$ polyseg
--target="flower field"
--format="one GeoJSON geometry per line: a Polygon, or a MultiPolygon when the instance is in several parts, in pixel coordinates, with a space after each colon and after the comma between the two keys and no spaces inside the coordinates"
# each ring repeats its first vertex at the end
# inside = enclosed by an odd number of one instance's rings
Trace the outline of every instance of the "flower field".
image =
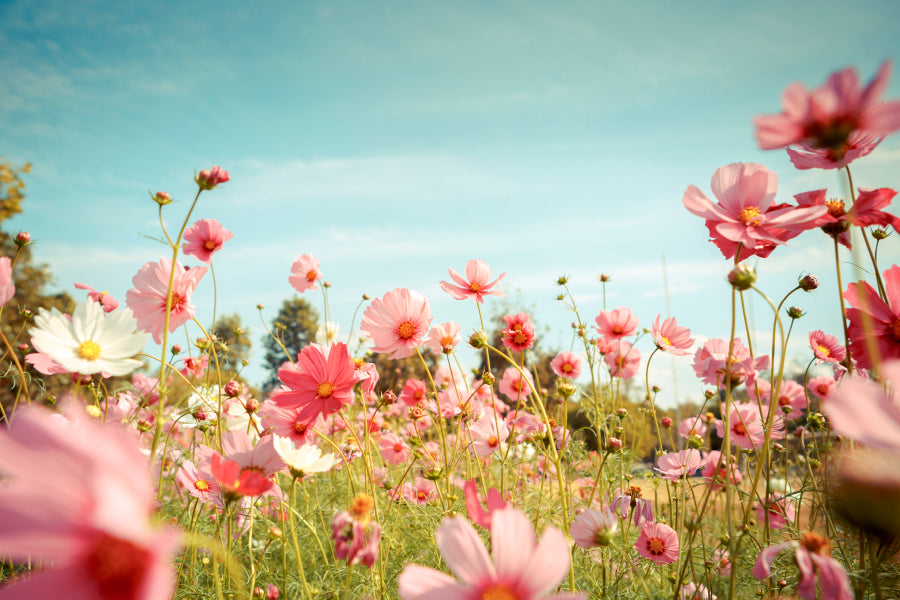
{"type": "Polygon", "coordinates": [[[193,212],[232,180],[219,165],[195,173],[196,193],[185,212],[166,192],[154,192],[144,206],[158,215],[163,253],[137,268],[124,299],[79,283],[80,297],[73,310],[23,304],[23,256],[35,242],[26,231],[10,236],[13,255],[0,257],[0,321],[22,324],[2,331],[4,388],[0,417],[0,598],[140,599],[315,598],[514,600],[597,598],[712,599],[798,597],[807,600],[900,598],[900,287],[895,190],[853,179],[852,168],[900,127],[900,101],[882,99],[891,67],[886,60],[866,85],[851,67],[834,73],[815,90],[792,84],[783,93],[780,112],[753,119],[759,148],[786,152],[799,170],[840,172],[848,181],[849,198],[822,188],[776,200],[777,174],[759,163],[732,163],[711,173],[711,184],[684,182],[683,208],[704,221],[711,242],[722,255],[722,282],[732,298],[730,331],[692,331],[664,311],[641,317],[625,306],[583,307],[564,276],[549,286],[573,317],[570,349],[539,353],[541,332],[527,312],[511,311],[494,325],[484,309],[498,301],[509,274],[479,258],[433,268],[442,291],[472,309],[469,323],[444,322],[424,294],[386,280],[380,296],[364,295],[355,315],[331,315],[328,284],[314,249],[295,258],[285,282],[327,316],[320,336],[298,338],[299,318],[286,319],[267,331],[276,354],[276,381],[258,390],[241,377],[235,342],[205,325],[217,316],[199,314],[191,298],[201,284],[215,287],[214,265],[234,234],[216,219],[194,219],[193,212]],[[832,254],[839,289],[827,290],[805,273],[791,290],[770,290],[753,266],[779,260],[789,239],[816,235],[832,254]],[[702,406],[662,408],[649,377],[650,363],[666,354],[689,365],[705,390],[702,406]],[[815,291],[833,298],[843,326],[837,331],[808,330],[792,298],[815,291]],[[753,347],[746,307],[751,296],[765,301],[771,347],[753,347]],[[787,376],[789,339],[808,339],[800,377],[787,376]],[[466,370],[456,354],[468,345],[481,364],[466,370]],[[866,276],[841,271],[852,260],[866,276]]]}

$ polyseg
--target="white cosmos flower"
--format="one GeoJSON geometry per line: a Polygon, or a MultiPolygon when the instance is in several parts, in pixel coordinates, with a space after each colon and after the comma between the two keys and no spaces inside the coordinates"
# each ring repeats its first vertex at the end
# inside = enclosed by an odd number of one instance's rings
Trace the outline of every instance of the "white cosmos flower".
{"type": "Polygon", "coordinates": [[[142,362],[131,358],[143,349],[147,335],[136,332],[137,323],[129,307],[105,313],[98,302],[79,303],[70,318],[54,307],[50,311],[42,308],[35,317],[36,327],[30,330],[33,346],[39,351],[47,355],[68,371],[87,375],[101,372],[114,376],[127,374],[142,366],[142,362]]]}
{"type": "Polygon", "coordinates": [[[314,445],[310,444],[303,445],[299,448],[295,447],[294,443],[290,438],[274,435],[274,441],[273,445],[277,453],[288,466],[293,477],[300,478],[307,474],[325,472],[330,470],[341,460],[332,454],[322,455],[320,449],[314,445]]]}

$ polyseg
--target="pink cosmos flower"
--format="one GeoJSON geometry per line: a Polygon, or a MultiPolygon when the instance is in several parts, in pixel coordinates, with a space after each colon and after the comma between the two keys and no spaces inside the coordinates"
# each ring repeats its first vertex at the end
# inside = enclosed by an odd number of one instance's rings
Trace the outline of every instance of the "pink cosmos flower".
{"type": "Polygon", "coordinates": [[[809,380],[807,384],[807,390],[815,396],[822,400],[829,398],[836,384],[836,381],[834,377],[830,375],[824,375],[815,377],[809,380]]]}
{"type": "Polygon", "coordinates": [[[610,504],[610,510],[618,514],[624,520],[628,519],[631,514],[633,522],[636,526],[653,521],[653,511],[652,502],[648,499],[642,497],[642,491],[640,487],[636,486],[630,486],[615,496],[610,504]]]}
{"type": "Polygon", "coordinates": [[[693,344],[694,340],[690,335],[690,329],[684,327],[678,326],[674,318],[668,318],[660,325],[661,314],[653,321],[652,334],[657,348],[664,351],[677,356],[688,355],[693,344]]]}
{"type": "Polygon", "coordinates": [[[439,571],[418,565],[407,565],[399,576],[399,595],[402,600],[432,600],[436,598],[457,598],[469,600],[486,598],[526,600],[583,600],[587,594],[571,592],[551,593],[567,575],[570,563],[570,554],[566,538],[557,528],[547,527],[539,543],[536,538],[533,528],[527,516],[516,508],[508,507],[494,511],[491,524],[492,561],[481,539],[471,525],[463,517],[445,518],[435,533],[437,545],[446,563],[457,576],[460,582],[439,571]]]}
{"type": "Polygon", "coordinates": [[[586,509],[577,516],[570,526],[570,533],[576,545],[583,548],[589,548],[609,545],[618,529],[618,518],[614,512],[608,509],[597,510],[593,509],[586,509]]]}
{"type": "Polygon", "coordinates": [[[201,190],[211,190],[219,184],[224,183],[231,180],[227,171],[218,166],[215,166],[208,170],[202,170],[195,176],[195,180],[201,190]]]}
{"type": "Polygon", "coordinates": [[[798,596],[805,600],[815,600],[819,597],[817,593],[817,580],[821,587],[821,597],[836,600],[853,600],[847,573],[841,565],[830,556],[831,548],[826,539],[812,532],[805,532],[799,540],[785,542],[764,548],[761,552],[752,571],[753,575],[759,579],[765,579],[772,576],[771,566],[778,554],[785,550],[793,550],[795,564],[800,572],[800,580],[797,590],[798,596]]]}
{"type": "Polygon", "coordinates": [[[714,564],[713,568],[716,574],[723,577],[729,576],[731,572],[731,558],[728,550],[722,549],[716,549],[712,555],[712,561],[714,564]]]}
{"type": "Polygon", "coordinates": [[[289,278],[289,282],[294,289],[303,294],[306,290],[318,290],[317,281],[322,278],[322,274],[319,268],[320,263],[313,255],[304,254],[295,259],[290,269],[291,275],[289,278]]]}
{"type": "Polygon", "coordinates": [[[359,564],[371,568],[377,559],[380,543],[381,526],[371,519],[370,512],[372,505],[372,498],[362,493],[353,502],[349,510],[336,514],[331,523],[332,531],[332,537],[335,543],[335,557],[340,560],[344,560],[349,565],[359,564]]]}
{"type": "Polygon", "coordinates": [[[641,357],[639,351],[626,341],[620,340],[617,345],[616,349],[604,355],[604,359],[607,363],[610,370],[610,374],[614,377],[619,377],[623,379],[629,379],[637,374],[640,364],[641,357]]]}
{"type": "Polygon", "coordinates": [[[432,316],[428,300],[418,292],[404,288],[398,288],[371,302],[365,311],[359,328],[362,333],[372,339],[375,345],[371,350],[381,353],[389,353],[389,357],[397,359],[411,356],[425,339],[432,320],[432,316]]]}
{"type": "Polygon", "coordinates": [[[479,303],[483,303],[483,296],[492,295],[504,296],[503,292],[491,290],[499,281],[505,277],[506,273],[502,273],[497,279],[491,282],[492,270],[486,262],[479,259],[467,261],[465,269],[465,278],[461,277],[454,269],[450,268],[449,273],[456,285],[446,281],[441,281],[440,285],[443,290],[458,300],[473,299],[479,303]]]}
{"type": "Polygon", "coordinates": [[[900,361],[892,360],[882,364],[881,369],[884,380],[890,384],[888,393],[882,386],[861,378],[846,378],[835,388],[830,397],[822,406],[822,411],[828,418],[832,429],[836,432],[851,438],[860,443],[879,448],[890,449],[900,449],[900,361]]]}
{"type": "Polygon", "coordinates": [[[15,286],[13,280],[11,261],[10,257],[0,257],[0,306],[5,305],[15,294],[15,286]]]}
{"type": "Polygon", "coordinates": [[[628,308],[619,307],[614,310],[608,311],[602,309],[595,319],[596,325],[594,328],[600,335],[610,339],[620,339],[632,335],[636,333],[639,320],[628,308]]]}
{"type": "Polygon", "coordinates": [[[223,457],[218,452],[213,452],[210,459],[210,471],[220,488],[223,498],[227,502],[233,502],[245,496],[250,497],[258,496],[270,490],[274,485],[273,481],[260,472],[242,467],[239,463],[223,457]]]}
{"type": "Polygon", "coordinates": [[[820,330],[816,330],[809,333],[809,343],[817,359],[828,362],[839,363],[844,360],[846,354],[845,350],[835,336],[829,335],[820,330]]]}
{"type": "Polygon", "coordinates": [[[757,502],[755,508],[757,515],[757,520],[760,526],[764,526],[765,522],[766,512],[768,512],[768,526],[773,529],[782,529],[788,521],[792,521],[795,517],[795,509],[793,500],[778,493],[774,493],[768,497],[764,504],[757,502]]]}
{"type": "Polygon", "coordinates": [[[45,568],[26,574],[2,589],[3,598],[65,598],[75,600],[153,600],[172,597],[174,580],[171,562],[179,545],[175,531],[155,527],[151,521],[155,496],[150,479],[147,461],[128,432],[115,424],[102,425],[86,416],[80,407],[74,407],[64,416],[36,406],[21,406],[14,415],[11,427],[0,432],[0,468],[6,480],[0,487],[0,554],[20,564],[40,562],[45,568]],[[48,482],[53,482],[53,493],[47,493],[48,482]]]}
{"type": "Polygon", "coordinates": [[[222,507],[221,494],[219,486],[212,474],[198,469],[190,460],[186,460],[182,465],[176,474],[176,481],[187,490],[188,494],[191,496],[218,506],[222,507]]]}
{"type": "MultiPolygon", "coordinates": [[[[717,338],[706,341],[696,352],[694,357],[693,368],[697,376],[701,378],[703,382],[711,385],[724,386],[729,379],[727,365],[729,341],[717,338]]],[[[769,360],[767,356],[752,358],[749,351],[742,343],[740,339],[736,337],[732,351],[732,361],[730,373],[730,382],[732,386],[736,386],[743,382],[754,373],[768,368],[769,360]]]]}
{"type": "Polygon", "coordinates": [[[437,489],[434,482],[424,478],[416,476],[412,483],[406,482],[401,486],[390,491],[389,494],[393,499],[398,497],[410,503],[425,505],[437,499],[437,489]]]}
{"type": "Polygon", "coordinates": [[[739,484],[742,480],[743,476],[734,458],[732,458],[729,478],[726,460],[726,456],[722,455],[720,451],[712,450],[706,456],[706,461],[702,476],[713,489],[721,489],[726,482],[726,476],[729,483],[733,485],[739,484]]]}
{"type": "Polygon", "coordinates": [[[634,546],[640,555],[658,564],[670,564],[678,561],[679,547],[678,534],[666,524],[650,522],[643,525],[639,536],[634,546]]]}
{"type": "Polygon", "coordinates": [[[201,278],[207,271],[207,267],[195,267],[185,270],[179,262],[175,261],[173,268],[171,259],[161,258],[159,262],[147,262],[131,280],[135,287],[126,293],[126,303],[137,320],[138,329],[151,334],[155,343],[160,344],[165,323],[166,304],[170,275],[174,272],[171,300],[171,311],[169,325],[169,332],[173,332],[193,318],[194,314],[194,306],[191,302],[191,297],[201,278]]]}
{"type": "Polygon", "coordinates": [[[658,467],[654,469],[663,475],[664,478],[674,481],[690,476],[705,465],[705,461],[699,450],[693,449],[688,449],[673,453],[662,454],[658,459],[658,467]]]}
{"type": "Polygon", "coordinates": [[[25,362],[31,365],[38,372],[45,375],[61,374],[70,373],[67,369],[56,362],[49,355],[39,352],[33,352],[25,355],[25,362]]]}
{"type": "MultiPolygon", "coordinates": [[[[760,448],[765,438],[765,424],[758,405],[754,402],[744,403],[733,403],[730,421],[731,434],[730,439],[731,443],[745,449],[751,449],[760,448]]],[[[776,414],[770,435],[771,439],[780,439],[784,434],[784,427],[783,416],[776,414]]],[[[716,421],[717,436],[724,439],[725,421],[716,421]]],[[[763,414],[767,414],[768,406],[763,404],[763,414]]]]}
{"type": "Polygon", "coordinates": [[[492,516],[498,510],[506,508],[507,504],[498,490],[494,488],[490,488],[487,493],[486,502],[487,510],[483,507],[481,502],[478,497],[476,480],[473,479],[468,481],[464,484],[464,494],[467,513],[470,519],[474,523],[485,529],[490,529],[492,516]]]}
{"type": "Polygon", "coordinates": [[[534,345],[535,337],[535,331],[533,326],[529,323],[524,323],[521,327],[516,329],[510,328],[503,330],[502,342],[504,346],[516,352],[521,352],[530,348],[534,345]]]}
{"type": "Polygon", "coordinates": [[[189,356],[184,358],[183,361],[184,368],[179,371],[185,377],[189,379],[193,378],[198,379],[202,377],[208,366],[208,355],[203,354],[198,358],[189,356]]]}
{"type": "MultiPolygon", "coordinates": [[[[771,250],[771,246],[783,244],[803,231],[812,227],[816,219],[828,211],[823,207],[810,207],[800,208],[787,205],[775,210],[769,210],[776,194],[777,180],[775,173],[761,165],[752,163],[735,163],[718,168],[711,179],[712,190],[719,202],[714,205],[697,187],[690,185],[683,196],[683,204],[690,212],[707,220],[712,238],[720,238],[745,247],[749,254],[741,254],[742,259],[751,254],[758,248],[771,250]]],[[[731,245],[719,246],[726,258],[732,249],[731,245]]]]}
{"type": "Polygon", "coordinates": [[[461,329],[458,323],[454,322],[446,322],[432,327],[427,338],[424,343],[429,350],[436,355],[443,353],[450,353],[461,342],[461,329]]]}
{"type": "Polygon", "coordinates": [[[367,362],[363,358],[354,359],[354,364],[355,368],[354,377],[360,384],[360,388],[367,398],[372,394],[379,379],[379,375],[375,364],[367,362]]]}
{"type": "Polygon", "coordinates": [[[889,303],[885,303],[874,289],[866,282],[849,284],[844,296],[847,301],[853,308],[846,309],[849,323],[850,353],[861,368],[870,369],[875,365],[869,352],[868,341],[872,341],[880,360],[900,358],[900,265],[895,265],[883,273],[883,281],[889,303]],[[867,319],[870,323],[871,331],[867,333],[867,319]],[[867,312],[868,320],[863,314],[867,312]]]}
{"type": "Polygon", "coordinates": [[[581,373],[581,359],[575,354],[571,352],[562,351],[551,361],[551,368],[557,376],[572,379],[576,379],[581,373]]]}
{"type": "Polygon", "coordinates": [[[529,315],[521,312],[511,315],[502,316],[506,326],[505,329],[517,331],[522,329],[526,326],[533,326],[529,315]]]}
{"type": "Polygon", "coordinates": [[[754,120],[757,141],[762,149],[767,150],[797,145],[804,153],[788,150],[792,160],[798,168],[841,168],[857,157],[868,153],[885,136],[900,128],[900,101],[882,102],[878,99],[886,88],[890,72],[890,61],[884,61],[875,77],[864,90],[860,89],[855,69],[847,68],[832,74],[824,85],[809,93],[800,82],[788,86],[782,95],[782,114],[757,116],[754,120]]]}
{"type": "Polygon", "coordinates": [[[513,402],[524,401],[531,393],[534,385],[532,376],[528,370],[523,371],[524,377],[517,368],[509,367],[504,372],[498,385],[499,392],[508,398],[513,402]]]}
{"type": "Polygon", "coordinates": [[[860,187],[855,202],[848,212],[842,199],[835,198],[827,199],[827,189],[816,190],[795,195],[798,205],[802,207],[825,206],[828,211],[814,222],[814,226],[820,227],[825,233],[837,238],[840,243],[849,249],[852,249],[850,231],[851,224],[861,227],[874,226],[891,226],[896,230],[900,230],[900,218],[882,210],[890,205],[896,191],[889,188],[869,189],[860,187]]]}
{"type": "Polygon", "coordinates": [[[472,438],[472,451],[478,456],[489,456],[500,449],[501,443],[505,442],[509,435],[509,429],[503,420],[496,422],[492,415],[488,415],[478,420],[474,425],[469,428],[469,432],[472,438]]]}
{"type": "Polygon", "coordinates": [[[406,381],[398,399],[409,406],[413,406],[421,404],[426,397],[426,385],[424,381],[416,379],[410,379],[406,381]]]}
{"type": "Polygon", "coordinates": [[[118,308],[119,302],[107,292],[98,292],[88,285],[79,283],[75,283],[74,285],[76,289],[89,290],[88,298],[101,304],[104,312],[108,313],[118,308]]]}
{"type": "Polygon", "coordinates": [[[409,456],[411,451],[410,446],[403,441],[400,437],[391,432],[387,432],[381,438],[378,443],[379,449],[382,457],[385,462],[391,465],[397,465],[405,463],[409,456]]]}
{"type": "Polygon", "coordinates": [[[214,219],[199,219],[190,228],[186,230],[183,237],[184,241],[183,250],[185,254],[193,256],[205,263],[210,264],[212,255],[223,247],[224,243],[233,237],[233,233],[223,227],[221,223],[214,219]]]}
{"type": "Polygon", "coordinates": [[[273,395],[273,400],[279,407],[287,409],[299,408],[298,419],[311,423],[320,415],[326,417],[339,411],[344,405],[352,402],[352,389],[355,383],[355,364],[344,343],[337,343],[326,350],[316,344],[309,344],[300,351],[296,365],[282,366],[278,371],[279,378],[290,390],[280,391],[273,395]]]}
{"type": "Polygon", "coordinates": [[[701,437],[705,436],[707,432],[707,428],[701,416],[690,417],[681,421],[678,428],[679,435],[685,439],[689,439],[691,436],[696,435],[701,437]]]}

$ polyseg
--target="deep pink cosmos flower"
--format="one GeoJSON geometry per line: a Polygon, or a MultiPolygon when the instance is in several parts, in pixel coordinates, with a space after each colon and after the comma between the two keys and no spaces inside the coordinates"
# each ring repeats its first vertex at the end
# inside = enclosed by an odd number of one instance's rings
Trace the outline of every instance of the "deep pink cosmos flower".
{"type": "Polygon", "coordinates": [[[814,353],[815,357],[820,360],[833,363],[840,363],[846,356],[846,352],[835,336],[829,335],[820,330],[816,330],[809,333],[809,344],[814,353]]]}
{"type": "Polygon", "coordinates": [[[308,444],[312,444],[315,434],[313,430],[319,428],[315,421],[311,423],[303,419],[301,407],[289,409],[280,407],[273,401],[269,400],[262,404],[259,410],[263,427],[270,430],[276,435],[288,438],[299,448],[308,444]]]}
{"type": "Polygon", "coordinates": [[[398,399],[409,406],[415,406],[420,404],[426,399],[426,385],[424,381],[416,379],[408,379],[403,388],[398,399]]]}
{"type": "Polygon", "coordinates": [[[572,379],[577,378],[581,372],[581,360],[576,354],[566,351],[561,351],[551,362],[551,368],[557,376],[572,379]]]}
{"type": "Polygon", "coordinates": [[[137,319],[138,329],[151,334],[155,343],[160,344],[165,323],[166,304],[170,275],[174,272],[171,300],[171,311],[169,325],[169,332],[173,332],[193,318],[194,314],[194,306],[191,302],[191,297],[200,280],[207,271],[207,267],[194,267],[187,270],[176,260],[173,269],[171,259],[161,258],[159,262],[147,262],[131,280],[135,287],[126,293],[126,303],[137,319]]]}
{"type": "Polygon", "coordinates": [[[847,211],[844,200],[837,198],[827,198],[827,189],[816,190],[794,195],[800,207],[825,206],[828,211],[814,222],[814,226],[820,227],[825,233],[837,238],[840,243],[851,250],[851,238],[849,230],[852,224],[861,227],[875,226],[891,226],[896,230],[900,230],[900,218],[882,210],[890,205],[896,191],[889,188],[869,189],[859,187],[856,200],[851,208],[847,211]]]}
{"type": "Polygon", "coordinates": [[[880,96],[886,90],[891,64],[884,60],[875,77],[864,90],[860,88],[856,72],[852,67],[833,73],[823,85],[809,93],[800,82],[792,84],[786,88],[782,96],[783,113],[775,115],[761,115],[754,119],[757,140],[761,149],[768,150],[797,145],[802,152],[788,150],[792,160],[798,168],[841,168],[857,157],[868,153],[885,136],[900,128],[900,101],[880,102],[880,96]]]}
{"type": "Polygon", "coordinates": [[[521,352],[530,348],[534,345],[535,339],[535,332],[534,327],[529,323],[522,323],[520,328],[508,328],[503,330],[502,342],[505,347],[515,352],[521,352]]]}
{"type": "Polygon", "coordinates": [[[658,564],[670,564],[678,561],[679,547],[678,534],[670,526],[660,523],[645,523],[642,527],[641,532],[634,546],[640,555],[658,564]]]}
{"type": "Polygon", "coordinates": [[[233,237],[233,233],[223,227],[221,223],[214,219],[200,219],[185,231],[183,250],[185,254],[193,256],[205,263],[209,264],[214,253],[222,249],[224,243],[233,237]]]}
{"type": "Polygon", "coordinates": [[[118,308],[119,302],[107,292],[98,292],[88,285],[79,283],[75,283],[74,285],[76,289],[89,290],[88,298],[101,304],[104,312],[108,313],[118,308]]]}
{"type": "Polygon", "coordinates": [[[742,250],[740,260],[759,251],[767,255],[775,245],[783,244],[803,231],[812,227],[815,220],[827,212],[826,207],[814,206],[801,208],[787,205],[771,210],[777,187],[776,174],[762,165],[751,163],[735,163],[721,167],[715,171],[711,181],[711,189],[719,202],[715,205],[694,185],[688,187],[683,197],[683,204],[691,213],[706,219],[713,241],[720,238],[731,244],[716,244],[727,258],[733,257],[737,251],[737,243],[746,251],[746,255],[742,250]]]}
{"type": "Polygon", "coordinates": [[[360,331],[374,342],[373,352],[388,353],[390,358],[404,358],[413,354],[426,337],[432,320],[432,316],[428,300],[419,292],[403,288],[398,288],[371,302],[365,311],[360,326],[360,331]]]}
{"type": "Polygon", "coordinates": [[[278,372],[279,379],[288,387],[290,391],[279,391],[271,398],[279,407],[288,409],[299,408],[298,419],[311,424],[319,415],[327,417],[339,411],[344,405],[352,402],[352,389],[355,383],[355,365],[344,343],[336,343],[327,350],[316,344],[309,344],[301,350],[296,365],[283,366],[278,372]]]}
{"type": "Polygon", "coordinates": [[[402,600],[432,600],[436,598],[537,600],[543,598],[550,600],[580,600],[586,597],[584,593],[564,592],[550,594],[565,577],[569,570],[570,554],[565,536],[557,528],[547,527],[539,543],[527,515],[514,508],[509,507],[494,511],[491,524],[492,561],[481,539],[472,526],[463,517],[445,518],[435,533],[437,545],[446,563],[457,576],[459,581],[439,571],[418,565],[407,565],[399,576],[399,595],[402,600]]]}
{"type": "Polygon", "coordinates": [[[653,321],[652,334],[657,348],[664,351],[677,356],[681,356],[689,354],[694,341],[690,334],[690,330],[685,327],[678,326],[674,318],[668,318],[660,324],[661,314],[653,321]]]}
{"type": "Polygon", "coordinates": [[[639,351],[626,341],[620,340],[617,344],[615,350],[604,355],[604,359],[607,363],[610,370],[610,374],[614,377],[619,377],[623,379],[629,379],[637,374],[640,364],[641,357],[639,351]]]}
{"type": "Polygon", "coordinates": [[[426,340],[425,345],[430,351],[436,355],[443,353],[450,353],[461,342],[461,329],[458,323],[454,322],[446,322],[432,327],[426,340]]]}
{"type": "Polygon", "coordinates": [[[706,461],[702,456],[699,450],[693,449],[686,449],[678,452],[663,454],[658,459],[658,467],[654,469],[659,472],[664,478],[675,481],[682,479],[684,477],[689,477],[704,466],[706,461]]]}
{"type": "Polygon", "coordinates": [[[244,468],[237,462],[223,457],[218,452],[213,452],[210,458],[210,471],[220,488],[224,501],[235,501],[245,496],[252,497],[261,495],[270,490],[274,484],[272,480],[256,470],[244,468]]]}
{"type": "Polygon", "coordinates": [[[303,294],[306,290],[318,290],[317,281],[322,278],[322,274],[319,269],[320,263],[313,255],[304,254],[295,259],[290,269],[291,275],[289,278],[289,282],[294,289],[303,294]]]}
{"type": "Polygon", "coordinates": [[[726,484],[726,476],[729,484],[736,485],[742,481],[743,475],[738,466],[736,460],[732,456],[730,472],[730,476],[728,476],[729,469],[727,467],[727,456],[722,455],[720,451],[712,450],[705,457],[706,461],[702,476],[713,489],[720,489],[726,484]]]}
{"type": "Polygon", "coordinates": [[[765,579],[772,576],[771,566],[778,554],[785,550],[792,550],[794,554],[794,562],[800,572],[800,580],[797,590],[798,596],[805,600],[815,600],[819,597],[817,593],[817,580],[821,587],[821,597],[836,600],[853,600],[847,573],[839,563],[830,557],[831,547],[826,539],[812,532],[805,532],[799,540],[785,542],[764,548],[761,552],[752,571],[753,575],[759,579],[765,579]]]}
{"type": "Polygon", "coordinates": [[[212,190],[219,184],[224,183],[231,180],[227,171],[218,166],[215,166],[208,170],[201,170],[195,177],[195,182],[197,183],[201,190],[212,190]]]}
{"type": "Polygon", "coordinates": [[[485,261],[477,259],[467,261],[465,269],[465,278],[461,277],[454,269],[450,268],[449,273],[456,285],[446,281],[441,281],[440,285],[443,290],[458,300],[473,299],[479,303],[483,303],[483,296],[492,295],[504,296],[503,292],[491,290],[499,281],[505,277],[506,273],[502,273],[497,279],[491,282],[492,271],[490,267],[485,261]]]}
{"type": "Polygon", "coordinates": [[[64,416],[36,406],[23,406],[16,411],[11,427],[0,432],[0,467],[5,479],[0,488],[0,554],[20,564],[43,564],[43,569],[21,576],[0,591],[3,598],[64,598],[76,600],[158,600],[172,597],[174,581],[171,560],[179,545],[175,531],[153,527],[151,520],[154,498],[147,460],[126,430],[114,424],[100,425],[75,406],[64,416]],[[53,492],[48,494],[48,482],[52,482],[53,492]]]}
{"type": "Polygon", "coordinates": [[[609,339],[620,339],[632,335],[636,333],[639,320],[628,308],[619,307],[611,311],[601,310],[595,319],[596,325],[594,329],[602,336],[609,339]]]}
{"type": "Polygon", "coordinates": [[[217,506],[222,507],[221,491],[218,484],[212,474],[197,468],[190,460],[186,460],[182,465],[176,474],[176,480],[181,486],[185,488],[190,496],[194,497],[217,506]]]}
{"type": "Polygon", "coordinates": [[[867,282],[849,284],[844,296],[847,301],[853,308],[846,309],[849,323],[850,353],[861,368],[868,369],[874,366],[868,345],[872,341],[880,360],[900,358],[900,265],[895,265],[883,273],[883,280],[889,304],[885,303],[867,282]],[[867,320],[871,329],[867,333],[867,320]]]}
{"type": "Polygon", "coordinates": [[[471,521],[481,527],[490,530],[491,526],[491,519],[495,511],[506,508],[507,504],[503,499],[501,493],[495,488],[490,488],[487,493],[486,502],[486,511],[478,496],[476,479],[466,481],[463,487],[465,499],[466,511],[471,521]]]}
{"type": "Polygon", "coordinates": [[[11,261],[10,257],[0,257],[0,306],[5,305],[15,294],[15,286],[13,280],[11,261]]]}

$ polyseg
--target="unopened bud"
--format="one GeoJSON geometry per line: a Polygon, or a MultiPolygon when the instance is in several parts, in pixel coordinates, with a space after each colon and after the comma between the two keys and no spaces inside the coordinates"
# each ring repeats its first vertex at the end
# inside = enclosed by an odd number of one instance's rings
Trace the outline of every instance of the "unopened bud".
{"type": "Polygon", "coordinates": [[[20,352],[27,352],[29,349],[29,345],[25,343],[21,343],[17,347],[20,352]]]}
{"type": "Polygon", "coordinates": [[[757,276],[754,269],[745,263],[740,263],[729,272],[727,279],[732,286],[739,291],[743,291],[751,288],[757,279],[757,276]]]}
{"type": "Polygon", "coordinates": [[[622,441],[615,437],[609,437],[606,444],[608,452],[617,452],[622,449],[623,445],[622,441]]]}
{"type": "Polygon", "coordinates": [[[802,317],[805,313],[799,307],[793,306],[787,309],[787,315],[792,319],[798,319],[802,317]]]}
{"type": "Polygon", "coordinates": [[[158,204],[162,206],[169,204],[172,202],[170,194],[165,192],[159,191],[154,194],[150,194],[152,199],[158,204]]]}
{"type": "Polygon", "coordinates": [[[171,347],[171,353],[174,355],[180,354],[182,350],[181,346],[177,344],[176,344],[171,347]]]}
{"type": "Polygon", "coordinates": [[[264,309],[264,305],[263,303],[259,303],[257,306],[258,311],[259,310],[263,310],[264,309]]]}
{"type": "Polygon", "coordinates": [[[557,281],[558,285],[562,286],[567,284],[568,280],[566,276],[560,276],[557,281]]]}
{"type": "Polygon", "coordinates": [[[687,440],[687,447],[694,449],[701,449],[704,445],[704,441],[702,437],[696,434],[692,434],[687,440]]]}
{"type": "Polygon", "coordinates": [[[598,276],[599,281],[605,283],[611,280],[611,276],[607,273],[602,273],[602,274],[598,276]]]}
{"type": "Polygon", "coordinates": [[[208,338],[196,338],[195,344],[198,349],[204,350],[209,348],[211,344],[211,340],[208,338]]]}
{"type": "Polygon", "coordinates": [[[810,274],[808,274],[799,278],[798,282],[798,286],[804,291],[811,291],[817,289],[819,283],[816,277],[810,274]]]}
{"type": "Polygon", "coordinates": [[[616,415],[619,419],[623,419],[627,416],[628,412],[626,408],[620,408],[616,409],[616,415]]]}
{"type": "Polygon", "coordinates": [[[26,320],[31,318],[35,315],[34,314],[30,309],[24,308],[19,310],[19,314],[26,320]]]}
{"type": "Polygon", "coordinates": [[[250,398],[245,401],[244,405],[245,409],[248,414],[252,414],[256,413],[259,409],[260,405],[259,401],[253,398],[250,398]]]}
{"type": "Polygon", "coordinates": [[[388,389],[382,395],[382,400],[386,405],[390,405],[394,404],[397,400],[397,396],[392,390],[388,389]]]}
{"type": "Polygon", "coordinates": [[[15,238],[15,242],[17,246],[22,247],[30,243],[31,237],[28,232],[22,231],[17,234],[15,238]]]}
{"type": "Polygon", "coordinates": [[[666,429],[670,428],[672,425],[672,420],[670,417],[666,416],[667,417],[663,417],[660,421],[661,426],[666,429]]]}
{"type": "Polygon", "coordinates": [[[273,526],[269,528],[269,537],[276,539],[280,538],[284,535],[281,529],[275,526],[273,526]]]}
{"type": "Polygon", "coordinates": [[[563,294],[558,294],[556,299],[559,301],[563,301],[565,299],[565,295],[563,294]]]}
{"type": "Polygon", "coordinates": [[[872,235],[874,239],[880,241],[886,239],[889,235],[886,229],[878,228],[871,231],[872,235]]]}
{"type": "Polygon", "coordinates": [[[242,385],[237,381],[231,379],[224,387],[224,392],[228,397],[233,398],[241,395],[242,389],[242,385]]]}
{"type": "Polygon", "coordinates": [[[365,301],[367,301],[371,299],[371,296],[368,294],[367,293],[363,293],[362,298],[365,301]]]}
{"type": "Polygon", "coordinates": [[[487,338],[486,334],[482,331],[476,331],[470,336],[469,341],[469,345],[476,349],[480,349],[484,348],[487,344],[487,338]]]}
{"type": "Polygon", "coordinates": [[[486,386],[491,386],[495,383],[495,379],[494,375],[490,372],[485,372],[482,376],[482,381],[486,386]]]}
{"type": "Polygon", "coordinates": [[[659,393],[660,389],[661,388],[657,385],[653,385],[651,388],[651,390],[654,394],[659,393]]]}

